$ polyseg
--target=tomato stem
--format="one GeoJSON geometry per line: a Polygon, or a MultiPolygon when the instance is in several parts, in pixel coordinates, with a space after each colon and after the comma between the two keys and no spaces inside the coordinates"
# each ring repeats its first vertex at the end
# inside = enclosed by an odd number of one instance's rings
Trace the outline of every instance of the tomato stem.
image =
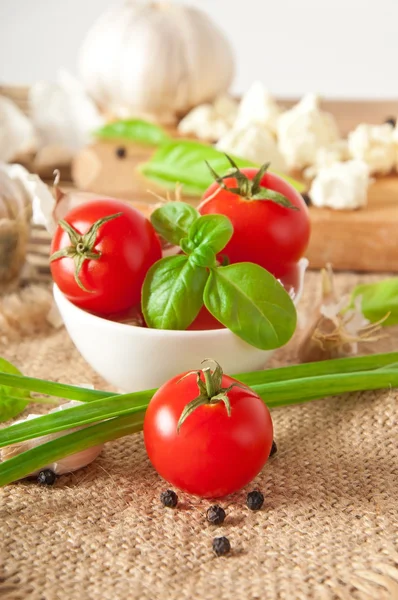
{"type": "Polygon", "coordinates": [[[86,234],[81,234],[65,220],[60,220],[58,224],[68,235],[71,243],[71,245],[63,248],[52,254],[50,258],[50,262],[66,257],[73,258],[75,266],[75,281],[82,290],[88,293],[93,293],[95,290],[88,290],[83,284],[80,278],[80,274],[85,260],[98,260],[101,256],[101,252],[95,251],[94,247],[97,241],[97,234],[100,227],[109,221],[121,216],[124,214],[120,212],[115,214],[107,216],[96,221],[90,228],[86,234]]]}
{"type": "Polygon", "coordinates": [[[207,166],[211,173],[214,179],[222,189],[229,192],[240,196],[248,200],[260,200],[271,201],[284,207],[293,210],[299,210],[287,197],[280,193],[262,186],[260,182],[270,166],[269,162],[262,165],[253,179],[249,179],[239,168],[233,159],[225,153],[225,155],[232,168],[228,170],[224,176],[219,176],[207,161],[205,161],[207,166]],[[236,179],[237,187],[229,187],[225,184],[224,180],[232,177],[236,179]]]}
{"type": "Polygon", "coordinates": [[[206,359],[201,363],[212,361],[216,366],[213,372],[208,366],[202,370],[196,371],[192,371],[183,376],[179,381],[191,375],[196,375],[196,380],[199,392],[199,395],[184,407],[177,425],[177,433],[188,416],[194,412],[198,407],[208,404],[215,404],[219,402],[223,402],[225,406],[228,416],[231,416],[231,406],[228,396],[228,392],[234,387],[247,388],[242,384],[237,382],[232,384],[227,388],[222,388],[223,371],[219,363],[212,359],[206,359]],[[205,381],[202,380],[202,374],[205,381]]]}

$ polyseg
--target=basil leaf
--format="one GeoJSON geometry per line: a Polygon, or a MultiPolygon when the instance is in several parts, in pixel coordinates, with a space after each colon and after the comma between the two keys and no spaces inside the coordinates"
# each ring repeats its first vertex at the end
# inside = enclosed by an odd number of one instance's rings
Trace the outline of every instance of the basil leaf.
{"type": "MultiPolygon", "coordinates": [[[[175,189],[176,183],[181,183],[185,194],[193,196],[201,196],[214,181],[205,161],[209,162],[216,173],[224,174],[231,166],[224,153],[207,144],[191,140],[170,140],[160,146],[150,159],[140,167],[140,171],[144,176],[163,188],[170,189],[175,189]]],[[[238,167],[260,167],[250,161],[232,156],[238,167]]],[[[290,177],[280,174],[284,179],[293,185],[300,192],[305,191],[305,186],[290,177]]]]}
{"type": "Polygon", "coordinates": [[[190,227],[188,236],[190,241],[191,241],[197,249],[200,245],[205,245],[209,247],[216,253],[220,252],[227,244],[230,240],[233,234],[233,226],[230,220],[225,215],[217,214],[203,215],[195,221],[190,227]]]}
{"type": "Polygon", "coordinates": [[[364,315],[370,322],[374,323],[384,318],[388,313],[392,313],[389,316],[381,325],[386,326],[394,325],[398,324],[398,278],[391,278],[380,282],[372,284],[365,284],[359,285],[353,290],[351,299],[353,303],[358,296],[362,296],[361,303],[361,308],[364,315]]]}
{"type": "Polygon", "coordinates": [[[95,136],[102,139],[111,140],[123,140],[135,142],[148,145],[157,146],[169,139],[165,131],[159,126],[153,123],[137,119],[131,120],[121,120],[107,124],[95,132],[95,136]]]}
{"type": "Polygon", "coordinates": [[[155,210],[151,215],[150,220],[155,229],[164,239],[173,244],[179,245],[182,238],[186,237],[191,226],[200,216],[198,211],[192,206],[183,202],[176,202],[170,202],[155,210]]]}
{"type": "Polygon", "coordinates": [[[158,329],[184,330],[193,322],[203,304],[203,292],[208,276],[208,272],[206,268],[196,266],[189,261],[189,257],[185,255],[179,255],[161,259],[151,267],[146,276],[143,287],[142,296],[142,308],[146,323],[150,327],[158,329]]]}
{"type": "Polygon", "coordinates": [[[281,284],[268,272],[260,266],[246,262],[212,269],[204,291],[204,304],[213,316],[237,335],[251,345],[264,350],[270,350],[284,345],[291,337],[295,331],[297,315],[294,305],[290,297],[281,284]]]}
{"type": "MultiPolygon", "coordinates": [[[[30,402],[30,395],[29,391],[3,385],[0,385],[0,422],[6,421],[20,414],[30,402]]],[[[16,375],[22,375],[22,373],[13,365],[4,359],[0,358],[0,372],[16,375]]]]}

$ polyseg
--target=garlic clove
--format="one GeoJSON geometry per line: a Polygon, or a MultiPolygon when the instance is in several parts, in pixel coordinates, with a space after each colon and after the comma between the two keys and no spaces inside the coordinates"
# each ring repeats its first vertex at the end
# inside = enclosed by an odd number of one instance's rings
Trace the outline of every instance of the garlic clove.
{"type": "MultiPolygon", "coordinates": [[[[42,469],[49,469],[58,475],[73,472],[88,465],[98,457],[105,445],[101,444],[66,457],[57,462],[42,466],[39,470],[31,473],[30,476],[37,475],[42,469]]],[[[0,460],[3,462],[28,450],[83,428],[79,427],[29,440],[0,449],[0,460]]],[[[82,404],[81,402],[75,401],[71,401],[57,407],[49,412],[52,413],[82,404]]],[[[25,421],[34,419],[43,415],[35,414],[30,414],[24,419],[16,421],[14,425],[25,421]]],[[[85,387],[93,387],[89,385],[85,387]]]]}
{"type": "Polygon", "coordinates": [[[60,70],[55,83],[41,82],[36,83],[30,88],[29,99],[32,121],[37,130],[41,147],[50,146],[62,147],[70,151],[71,156],[91,141],[93,132],[103,125],[104,121],[94,103],[87,95],[79,82],[66,71],[60,70]]]}
{"type": "Polygon", "coordinates": [[[18,107],[13,101],[6,97],[0,95],[0,161],[11,161],[17,157],[17,155],[32,152],[36,149],[37,143],[36,135],[33,124],[30,120],[18,107]]]}

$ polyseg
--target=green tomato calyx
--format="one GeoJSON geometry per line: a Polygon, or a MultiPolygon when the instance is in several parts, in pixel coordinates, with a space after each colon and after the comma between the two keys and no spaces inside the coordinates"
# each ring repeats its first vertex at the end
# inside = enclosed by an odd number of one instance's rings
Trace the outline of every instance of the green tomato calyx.
{"type": "Polygon", "coordinates": [[[212,359],[204,359],[201,363],[212,361],[216,366],[213,372],[209,367],[196,371],[191,371],[182,377],[179,382],[192,375],[196,375],[196,380],[199,392],[198,396],[187,404],[183,410],[177,425],[177,432],[179,433],[181,426],[190,415],[200,406],[222,402],[224,403],[228,416],[231,417],[231,406],[228,393],[233,387],[238,387],[245,388],[245,386],[236,382],[225,388],[222,387],[222,383],[223,371],[219,363],[212,359]],[[204,382],[202,378],[203,374],[204,382]]]}
{"type": "Polygon", "coordinates": [[[294,210],[299,210],[287,197],[280,193],[265,187],[261,186],[261,181],[264,175],[270,166],[269,162],[262,165],[253,179],[249,179],[239,168],[233,159],[225,153],[227,159],[231,165],[231,167],[224,176],[219,176],[206,160],[206,164],[210,171],[214,179],[220,187],[216,191],[213,196],[208,197],[207,200],[217,195],[221,189],[232,193],[249,200],[260,200],[271,201],[284,207],[294,210]],[[232,177],[236,179],[237,187],[229,187],[225,184],[224,180],[232,177]]]}
{"type": "Polygon", "coordinates": [[[86,234],[80,234],[77,230],[64,220],[60,220],[58,224],[69,236],[71,243],[72,244],[59,250],[51,255],[50,262],[66,257],[73,258],[75,265],[75,278],[76,282],[81,289],[88,293],[94,293],[84,286],[80,278],[80,273],[84,263],[87,260],[97,260],[101,257],[101,253],[93,248],[97,242],[97,234],[102,225],[124,214],[120,212],[116,214],[110,215],[96,221],[90,228],[86,234]]]}

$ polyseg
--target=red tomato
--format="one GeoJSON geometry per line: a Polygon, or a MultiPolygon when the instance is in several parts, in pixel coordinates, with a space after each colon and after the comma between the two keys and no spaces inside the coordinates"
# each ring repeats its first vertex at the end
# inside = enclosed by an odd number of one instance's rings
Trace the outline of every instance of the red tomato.
{"type": "MultiPolygon", "coordinates": [[[[283,277],[303,255],[309,242],[310,230],[309,213],[306,205],[302,197],[292,186],[279,176],[266,172],[261,180],[261,186],[283,194],[298,210],[287,208],[268,200],[257,200],[244,197],[240,195],[220,188],[218,183],[213,183],[204,194],[204,199],[198,209],[201,214],[209,214],[218,213],[226,215],[232,222],[234,229],[234,234],[222,253],[227,255],[231,263],[248,261],[256,263],[269,271],[278,278],[283,277]],[[221,191],[211,198],[218,188],[221,191]]],[[[240,171],[252,181],[259,169],[245,168],[240,171]]],[[[236,178],[231,177],[223,181],[228,188],[237,186],[236,178]]]]}
{"type": "MultiPolygon", "coordinates": [[[[191,494],[211,498],[226,496],[240,489],[251,481],[261,470],[269,456],[273,438],[273,428],[270,413],[260,397],[249,388],[234,387],[227,393],[231,408],[231,416],[228,416],[225,404],[221,401],[213,404],[207,403],[196,408],[185,420],[177,433],[177,425],[183,410],[188,403],[197,397],[199,393],[195,373],[181,380],[182,374],[173,378],[162,386],[154,395],[147,409],[144,422],[144,440],[149,459],[158,473],[171,484],[191,494]]],[[[235,380],[223,374],[221,387],[228,388],[235,380]]]]}
{"type": "Polygon", "coordinates": [[[207,310],[204,305],[195,319],[187,328],[187,330],[207,330],[222,329],[226,327],[223,325],[207,310]]]}
{"type": "MultiPolygon", "coordinates": [[[[83,289],[79,285],[75,277],[76,271],[75,259],[68,256],[55,259],[50,264],[53,279],[60,289],[71,302],[85,309],[104,315],[124,311],[140,302],[141,290],[146,273],[153,263],[161,258],[161,250],[158,238],[150,222],[138,211],[123,201],[112,199],[100,199],[87,202],[74,208],[67,214],[65,221],[81,236],[87,233],[92,225],[105,217],[121,213],[121,215],[102,224],[95,235],[91,251],[95,254],[99,255],[99,259],[89,258],[83,262],[79,275],[83,289]]],[[[52,241],[51,254],[60,251],[72,245],[71,236],[58,225],[52,241]]]]}

